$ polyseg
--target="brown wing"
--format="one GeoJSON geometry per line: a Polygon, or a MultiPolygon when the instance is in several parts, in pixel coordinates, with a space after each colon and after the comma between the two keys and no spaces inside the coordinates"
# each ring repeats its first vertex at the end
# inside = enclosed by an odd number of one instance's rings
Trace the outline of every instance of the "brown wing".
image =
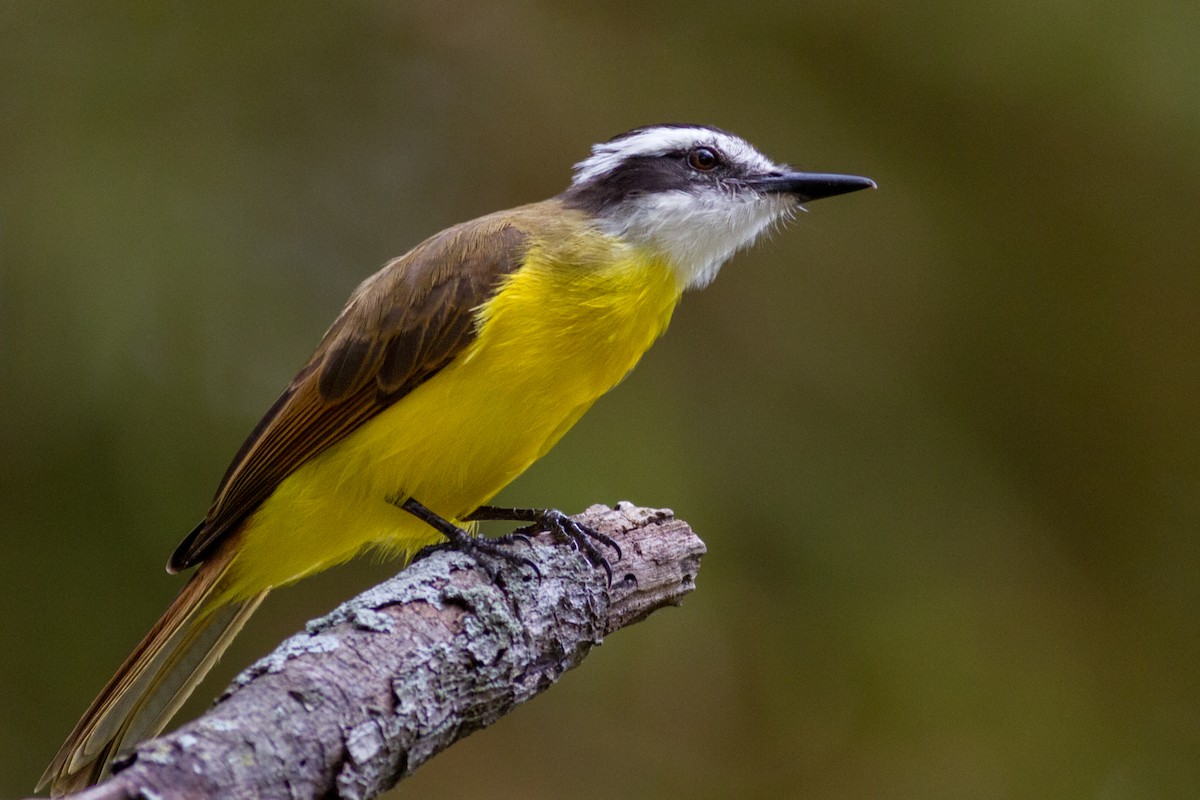
{"type": "Polygon", "coordinates": [[[181,570],[200,562],[297,467],[343,437],[439,371],[475,338],[475,309],[490,297],[501,277],[519,267],[525,252],[525,233],[493,216],[449,228],[392,262],[360,285],[311,358],[258,424],[232,461],[205,520],[184,539],[167,564],[170,571],[181,570]]]}

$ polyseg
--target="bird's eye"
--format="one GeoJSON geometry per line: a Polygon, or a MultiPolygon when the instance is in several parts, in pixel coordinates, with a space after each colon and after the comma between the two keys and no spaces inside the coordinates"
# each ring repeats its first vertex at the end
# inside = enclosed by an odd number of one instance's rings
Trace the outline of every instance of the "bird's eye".
{"type": "Polygon", "coordinates": [[[697,170],[704,171],[711,171],[720,163],[720,159],[716,152],[709,148],[703,147],[699,147],[692,150],[688,153],[688,162],[691,167],[697,170]]]}

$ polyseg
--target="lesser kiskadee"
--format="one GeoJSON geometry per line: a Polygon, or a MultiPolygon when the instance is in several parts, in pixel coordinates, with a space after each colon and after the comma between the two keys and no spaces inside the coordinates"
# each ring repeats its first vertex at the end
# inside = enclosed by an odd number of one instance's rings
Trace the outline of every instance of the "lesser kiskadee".
{"type": "Polygon", "coordinates": [[[553,512],[498,510],[483,505],[553,446],[598,398],[620,381],[664,330],[683,291],[708,285],[728,258],[774,223],[790,218],[803,202],[875,186],[863,177],[792,171],[767,159],[741,138],[716,128],[694,125],[661,125],[635,129],[599,145],[576,168],[571,186],[554,198],[462,223],[432,236],[361,283],[303,368],[263,417],[231,462],[205,519],[185,538],[168,562],[172,572],[200,565],[183,590],[87,710],[41,779],[59,793],[97,781],[117,749],[159,732],[269,591],[350,558],[370,546],[407,558],[444,535],[468,547],[472,539],[459,527],[473,519],[502,517],[548,522],[586,543],[588,532],[572,528],[553,512]]]}

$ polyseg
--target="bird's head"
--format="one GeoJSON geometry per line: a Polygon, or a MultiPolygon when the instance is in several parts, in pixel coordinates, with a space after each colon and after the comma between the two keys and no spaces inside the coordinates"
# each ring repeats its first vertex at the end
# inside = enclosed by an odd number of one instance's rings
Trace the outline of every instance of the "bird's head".
{"type": "Polygon", "coordinates": [[[858,176],[799,172],[771,161],[742,138],[711,126],[670,124],[637,128],[593,147],[591,155],[576,165],[572,185],[562,194],[563,203],[591,214],[603,231],[634,246],[651,249],[667,259],[689,289],[703,287],[713,280],[722,264],[772,224],[791,217],[805,202],[874,186],[874,181],[858,176]]]}

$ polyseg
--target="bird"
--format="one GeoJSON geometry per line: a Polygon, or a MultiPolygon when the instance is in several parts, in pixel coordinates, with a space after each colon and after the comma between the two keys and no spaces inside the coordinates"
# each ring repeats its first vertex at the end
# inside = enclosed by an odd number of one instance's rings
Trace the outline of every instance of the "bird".
{"type": "Polygon", "coordinates": [[[498,518],[542,523],[583,548],[594,565],[609,567],[597,548],[613,543],[552,509],[502,509],[486,503],[549,450],[597,399],[621,381],[665,330],[683,293],[710,285],[725,261],[771,228],[789,221],[810,201],[876,186],[865,176],[804,172],[771,161],[740,136],[716,127],[695,124],[661,124],[635,128],[591,147],[564,191],[550,198],[448,227],[390,262],[359,284],[306,363],[266,412],[232,459],[204,519],[185,537],[168,561],[169,573],[198,567],[172,603],[97,696],[51,762],[38,786],[59,795],[100,781],[116,753],[160,732],[269,592],[374,548],[403,561],[427,546],[446,540],[461,548],[495,554],[472,531],[473,520],[498,518]]]}

